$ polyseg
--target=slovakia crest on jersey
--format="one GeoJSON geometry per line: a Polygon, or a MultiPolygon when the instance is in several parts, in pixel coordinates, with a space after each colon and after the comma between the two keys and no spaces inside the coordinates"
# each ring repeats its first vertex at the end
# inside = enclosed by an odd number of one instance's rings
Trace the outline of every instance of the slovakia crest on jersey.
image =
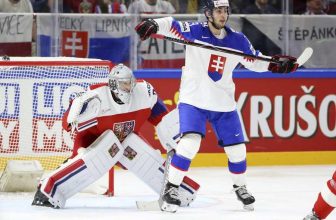
{"type": "Polygon", "coordinates": [[[226,62],[226,57],[221,56],[213,54],[212,53],[209,62],[208,70],[208,74],[211,79],[216,82],[222,78],[222,75],[224,71],[224,67],[226,62]]]}
{"type": "Polygon", "coordinates": [[[62,39],[61,45],[62,51],[61,50],[62,56],[75,57],[84,58],[88,57],[88,47],[89,41],[88,32],[86,31],[76,31],[64,30],[66,31],[62,31],[62,35],[61,33],[62,39]]]}

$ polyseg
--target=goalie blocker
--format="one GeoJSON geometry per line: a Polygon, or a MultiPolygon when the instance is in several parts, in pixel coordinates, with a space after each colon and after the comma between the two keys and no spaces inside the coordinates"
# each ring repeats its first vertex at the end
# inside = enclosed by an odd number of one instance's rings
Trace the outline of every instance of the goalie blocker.
{"type": "MultiPolygon", "coordinates": [[[[57,208],[64,208],[66,200],[86,187],[102,176],[114,165],[118,162],[133,173],[157,193],[160,194],[164,179],[164,165],[165,161],[161,156],[159,152],[155,150],[137,135],[132,133],[121,143],[110,129],[101,135],[94,143],[83,152],[67,162],[50,174],[47,178],[43,179],[33,201],[32,205],[47,206],[57,208]]],[[[188,177],[186,177],[179,187],[179,191],[181,202],[181,206],[187,206],[195,199],[197,190],[199,189],[199,185],[188,177]]]]}

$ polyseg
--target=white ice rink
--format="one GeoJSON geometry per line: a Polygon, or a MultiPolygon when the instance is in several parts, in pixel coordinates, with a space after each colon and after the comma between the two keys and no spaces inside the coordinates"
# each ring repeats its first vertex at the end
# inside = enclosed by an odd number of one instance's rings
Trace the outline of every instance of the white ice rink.
{"type": "MultiPolygon", "coordinates": [[[[153,200],[158,197],[132,174],[123,170],[116,170],[115,197],[108,197],[84,193],[78,195],[68,200],[65,209],[55,209],[31,206],[34,193],[0,193],[0,220],[60,220],[64,219],[79,220],[121,220],[125,219],[134,220],[175,220],[180,219],[187,220],[191,219],[212,220],[222,219],[229,220],[300,220],[310,211],[319,191],[336,169],[336,165],[329,166],[292,166],[270,167],[248,167],[248,188],[256,198],[255,211],[251,212],[243,211],[242,206],[236,199],[235,195],[231,192],[232,184],[228,174],[227,168],[191,168],[190,176],[199,182],[201,186],[196,200],[189,208],[180,208],[177,213],[163,213],[159,211],[138,211],[135,204],[135,200],[153,200]]],[[[327,219],[336,220],[336,210],[327,219]]]]}

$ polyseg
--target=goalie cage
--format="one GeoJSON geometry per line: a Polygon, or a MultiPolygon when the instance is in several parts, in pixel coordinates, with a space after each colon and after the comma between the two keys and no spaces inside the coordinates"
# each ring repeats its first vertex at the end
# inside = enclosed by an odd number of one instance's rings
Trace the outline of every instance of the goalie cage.
{"type": "MultiPolygon", "coordinates": [[[[75,93],[82,92],[91,84],[106,82],[110,70],[112,66],[112,62],[95,59],[60,57],[36,57],[26,58],[15,57],[8,60],[0,60],[0,108],[0,173],[3,172],[6,165],[9,160],[38,160],[41,164],[44,170],[55,170],[71,153],[74,136],[62,129],[62,115],[67,110],[69,103],[69,99],[73,98],[75,93]]],[[[109,171],[106,195],[113,196],[114,192],[114,173],[113,168],[109,171]]]]}

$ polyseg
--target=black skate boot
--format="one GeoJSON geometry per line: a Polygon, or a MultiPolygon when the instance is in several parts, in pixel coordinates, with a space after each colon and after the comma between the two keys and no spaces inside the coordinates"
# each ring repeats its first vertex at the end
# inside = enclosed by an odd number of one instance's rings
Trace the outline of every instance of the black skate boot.
{"type": "Polygon", "coordinates": [[[304,218],[303,220],[320,220],[320,219],[313,210],[312,213],[311,213],[304,218]]]}
{"type": "Polygon", "coordinates": [[[241,186],[233,185],[234,190],[236,194],[238,200],[242,202],[244,206],[244,209],[249,211],[253,211],[254,209],[253,203],[255,202],[255,198],[248,192],[245,185],[241,186]]]}
{"type": "Polygon", "coordinates": [[[33,207],[34,205],[37,206],[42,206],[47,207],[58,208],[60,207],[54,207],[54,205],[52,205],[49,201],[48,197],[43,194],[40,189],[40,186],[38,186],[37,191],[35,194],[34,199],[32,203],[33,207]]]}
{"type": "Polygon", "coordinates": [[[177,209],[181,204],[181,202],[178,197],[178,186],[173,184],[169,182],[166,183],[162,197],[162,204],[160,204],[162,212],[163,211],[176,213],[177,209]]]}

